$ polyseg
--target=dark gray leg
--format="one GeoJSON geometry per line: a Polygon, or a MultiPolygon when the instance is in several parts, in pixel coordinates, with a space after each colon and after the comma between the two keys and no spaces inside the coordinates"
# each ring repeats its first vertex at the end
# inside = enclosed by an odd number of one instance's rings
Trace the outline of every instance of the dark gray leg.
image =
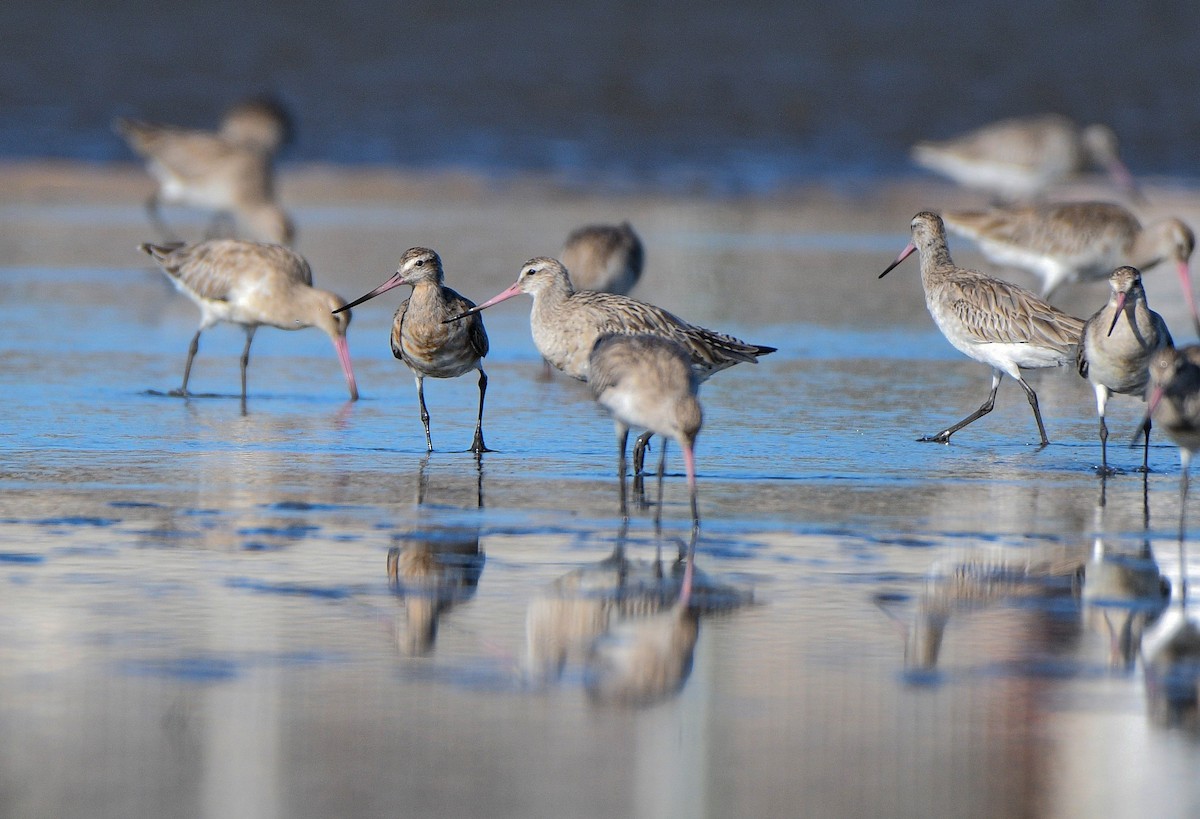
{"type": "Polygon", "coordinates": [[[1107,441],[1109,433],[1106,423],[1105,418],[1102,414],[1099,419],[1099,424],[1100,438],[1102,446],[1102,457],[1101,474],[1105,475],[1112,474],[1112,472],[1107,465],[1107,441]]]}
{"type": "Polygon", "coordinates": [[[623,519],[628,519],[626,483],[625,479],[626,467],[626,450],[628,435],[628,428],[619,422],[616,426],[616,435],[618,447],[618,459],[617,470],[619,490],[620,513],[623,519]]]}
{"type": "Polygon", "coordinates": [[[174,395],[187,396],[188,392],[187,387],[194,358],[198,350],[198,344],[202,329],[198,329],[195,334],[190,344],[181,387],[170,394],[174,395]]]}
{"type": "Polygon", "coordinates": [[[477,424],[473,441],[470,451],[478,455],[479,453],[490,451],[484,443],[482,432],[482,420],[484,408],[484,401],[488,380],[486,374],[481,366],[479,370],[480,375],[478,383],[479,389],[479,402],[477,420],[477,424]]]}
{"type": "Polygon", "coordinates": [[[633,457],[633,468],[635,476],[643,473],[645,451],[648,447],[648,442],[654,433],[647,431],[638,436],[635,442],[633,457]]]}
{"type": "Polygon", "coordinates": [[[420,412],[420,417],[423,424],[427,445],[427,451],[432,453],[433,449],[431,440],[430,423],[430,417],[428,412],[423,394],[423,376],[417,376],[416,380],[420,412]]]}
{"type": "Polygon", "coordinates": [[[1149,472],[1148,460],[1149,450],[1149,441],[1152,424],[1151,420],[1148,416],[1143,425],[1144,440],[1143,461],[1141,470],[1144,474],[1149,472]]]}
{"type": "Polygon", "coordinates": [[[241,398],[244,404],[247,396],[247,372],[250,348],[255,332],[255,327],[249,327],[246,331],[247,336],[240,362],[241,368],[241,398]]]}
{"type": "Polygon", "coordinates": [[[1017,383],[1025,390],[1037,424],[1040,436],[1040,445],[1043,447],[1049,444],[1040,413],[1037,397],[1033,389],[1021,378],[1017,378],[1017,383]]]}
{"type": "Polygon", "coordinates": [[[929,442],[948,443],[951,435],[959,430],[992,411],[1000,382],[1003,374],[994,370],[993,375],[992,387],[989,396],[981,406],[973,413],[957,423],[932,436],[928,436],[916,439],[920,442],[929,442]]]}

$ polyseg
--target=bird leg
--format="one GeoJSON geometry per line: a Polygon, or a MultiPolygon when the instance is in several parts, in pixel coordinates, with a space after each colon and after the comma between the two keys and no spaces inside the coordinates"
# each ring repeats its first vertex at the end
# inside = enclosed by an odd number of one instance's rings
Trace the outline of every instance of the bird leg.
{"type": "Polygon", "coordinates": [[[667,445],[667,439],[663,438],[660,450],[660,457],[657,474],[657,505],[655,513],[655,523],[656,531],[661,531],[661,522],[663,502],[663,490],[665,470],[665,464],[667,445]]]}
{"type": "Polygon", "coordinates": [[[172,395],[187,397],[188,393],[187,387],[194,358],[198,350],[198,344],[202,329],[198,329],[195,334],[190,344],[181,387],[171,392],[172,395]]]}
{"type": "MultiPolygon", "coordinates": [[[[479,371],[480,375],[478,383],[479,391],[479,402],[477,418],[477,424],[473,440],[470,451],[478,455],[484,452],[491,451],[484,443],[482,431],[482,421],[484,406],[484,401],[488,380],[484,370],[480,366],[479,371]]],[[[428,435],[428,425],[426,425],[427,433],[428,435]]]]}
{"type": "Polygon", "coordinates": [[[1140,470],[1144,473],[1149,473],[1150,471],[1148,464],[1149,448],[1149,441],[1152,424],[1150,417],[1147,416],[1143,425],[1144,440],[1143,463],[1140,470]]]}
{"type": "Polygon", "coordinates": [[[635,476],[643,473],[645,451],[647,450],[649,441],[653,434],[652,432],[647,430],[637,437],[635,443],[633,457],[633,468],[635,476]]]}
{"type": "Polygon", "coordinates": [[[420,415],[424,428],[425,435],[427,443],[427,451],[432,453],[433,449],[431,440],[430,425],[430,417],[428,412],[423,394],[423,376],[417,376],[416,380],[420,411],[420,415]]]}
{"type": "Polygon", "coordinates": [[[1105,418],[1107,402],[1110,396],[1109,388],[1101,384],[1094,384],[1099,422],[1099,429],[1102,451],[1102,463],[1099,471],[1102,476],[1115,474],[1114,470],[1109,469],[1107,462],[1107,441],[1109,433],[1105,418]]]}
{"type": "Polygon", "coordinates": [[[1045,448],[1049,443],[1040,413],[1037,397],[1033,389],[1018,375],[1016,379],[1018,384],[1025,390],[1039,430],[1040,438],[1040,445],[1045,448]]]}
{"type": "Polygon", "coordinates": [[[241,377],[241,398],[244,406],[247,395],[247,372],[250,348],[255,332],[256,328],[252,326],[247,326],[246,331],[247,338],[240,361],[241,377]]]}
{"type": "Polygon", "coordinates": [[[927,436],[917,439],[920,442],[927,442],[948,443],[951,435],[983,416],[991,412],[994,406],[995,398],[1003,375],[998,371],[994,371],[990,394],[983,404],[973,413],[954,425],[932,436],[927,436]]]}
{"type": "Polygon", "coordinates": [[[1100,470],[1100,475],[1110,475],[1115,473],[1107,465],[1106,447],[1109,434],[1104,415],[1099,415],[1099,429],[1102,448],[1102,462],[1100,470]]]}
{"type": "Polygon", "coordinates": [[[626,468],[626,448],[628,436],[628,427],[618,422],[616,426],[616,435],[618,447],[617,476],[618,474],[620,513],[623,519],[628,521],[627,496],[625,476],[626,468]]]}

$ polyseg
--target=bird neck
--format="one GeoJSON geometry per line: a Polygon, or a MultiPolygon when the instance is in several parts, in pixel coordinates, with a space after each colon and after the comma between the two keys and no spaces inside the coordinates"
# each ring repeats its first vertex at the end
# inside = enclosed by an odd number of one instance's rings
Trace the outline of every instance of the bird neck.
{"type": "Polygon", "coordinates": [[[926,246],[920,249],[920,266],[923,279],[928,279],[955,267],[945,241],[941,239],[933,239],[926,246]]]}

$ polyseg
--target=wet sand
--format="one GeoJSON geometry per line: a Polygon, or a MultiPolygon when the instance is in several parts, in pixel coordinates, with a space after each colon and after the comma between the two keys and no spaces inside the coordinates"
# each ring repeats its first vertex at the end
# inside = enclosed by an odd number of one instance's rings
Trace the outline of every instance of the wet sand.
{"type": "MultiPolygon", "coordinates": [[[[1,387],[6,397],[0,542],[0,815],[66,815],[845,816],[1141,816],[1149,792],[1160,814],[1189,817],[1200,807],[1196,746],[1155,709],[1137,652],[1121,654],[1112,625],[1152,637],[1171,624],[1153,595],[1095,597],[1098,556],[1153,554],[1136,569],[1178,583],[1176,449],[1156,438],[1148,479],[1131,471],[1141,454],[1118,446],[1110,457],[1125,469],[1102,485],[1092,469],[1099,456],[1091,390],[1068,370],[1034,375],[1052,445],[1040,451],[1025,398],[1006,382],[994,412],[944,446],[915,443],[981,402],[989,376],[942,341],[925,311],[913,260],[881,282],[875,278],[907,240],[907,221],[916,210],[979,204],[972,196],[929,181],[897,180],[872,189],[809,189],[764,199],[592,195],[545,178],[487,182],[463,176],[305,167],[285,169],[281,189],[319,283],[351,298],[382,282],[405,247],[425,243],[442,253],[450,285],[478,301],[505,288],[528,256],[554,253],[574,225],[629,217],[647,242],[647,272],[635,295],[780,352],[713,378],[702,390],[707,422],[698,446],[702,527],[696,564],[715,582],[754,596],[754,605],[703,614],[683,689],[646,708],[593,702],[586,693],[585,640],[548,676],[526,620],[560,577],[608,558],[620,537],[611,424],[573,381],[541,381],[522,299],[486,312],[492,347],[483,463],[470,456],[475,379],[426,382],[436,452],[427,458],[411,379],[386,349],[397,294],[357,308],[349,339],[364,400],[348,405],[333,352],[320,332],[259,332],[251,359],[247,413],[233,397],[184,401],[147,394],[176,386],[197,314],[134,249],[151,235],[140,206],[149,184],[135,167],[0,166],[1,387]],[[468,554],[472,572],[441,605],[430,641],[429,585],[388,586],[389,549],[468,554]]],[[[649,507],[634,514],[626,554],[643,562],[687,537],[687,498],[677,458],[669,461],[661,539],[649,507]]],[[[236,390],[240,332],[220,327],[203,338],[193,388],[229,396],[236,390]]],[[[1150,299],[1183,341],[1192,340],[1172,275],[1160,269],[1146,276],[1150,299]]],[[[1150,184],[1152,208],[1200,224],[1196,192],[1150,184]]],[[[1062,306],[1086,316],[1104,301],[1103,285],[1072,287],[1062,306]]],[[[1142,405],[1124,398],[1109,404],[1115,441],[1135,427],[1142,405]]],[[[959,263],[982,266],[979,256],[951,244],[959,263]]],[[[180,226],[200,232],[202,221],[180,212],[180,226]]]]}

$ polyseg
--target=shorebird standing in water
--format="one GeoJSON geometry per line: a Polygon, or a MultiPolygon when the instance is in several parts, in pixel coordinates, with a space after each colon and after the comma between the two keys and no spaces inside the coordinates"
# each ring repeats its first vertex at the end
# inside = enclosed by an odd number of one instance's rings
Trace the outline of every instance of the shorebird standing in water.
{"type": "Polygon", "coordinates": [[[158,187],[145,204],[152,223],[170,242],[176,239],[162,217],[160,207],[165,203],[216,211],[217,218],[232,216],[252,238],[290,245],[295,234],[291,220],[277,202],[274,187],[274,156],[291,135],[290,118],[275,101],[256,98],[240,102],[226,113],[218,133],[120,118],[114,120],[113,127],[145,162],[158,187]]]}
{"type": "MultiPolygon", "coordinates": [[[[775,348],[750,344],[728,335],[692,325],[662,309],[622,295],[574,289],[566,268],[557,260],[547,257],[535,257],[524,264],[516,282],[495,297],[453,318],[463,318],[523,293],[532,295],[531,329],[534,342],[541,355],[555,367],[571,377],[585,381],[589,380],[589,358],[598,338],[606,334],[648,334],[667,338],[680,344],[687,352],[699,381],[704,381],[713,374],[741,362],[755,363],[758,357],[774,352],[775,348]]],[[[634,471],[640,472],[643,464],[645,444],[652,432],[640,436],[634,450],[634,471]]]]}
{"type": "Polygon", "coordinates": [[[1190,462],[1195,452],[1200,449],[1200,346],[1192,345],[1178,349],[1167,347],[1161,348],[1151,356],[1149,366],[1149,392],[1146,422],[1153,421],[1179,447],[1181,466],[1179,539],[1184,541],[1186,502],[1188,491],[1190,462]]]}
{"type": "Polygon", "coordinates": [[[1137,197],[1137,188],[1132,176],[1119,158],[1116,137],[1111,129],[1102,125],[1079,126],[1061,115],[1050,115],[1005,119],[943,141],[922,141],[913,146],[912,157],[917,164],[946,176],[964,186],[985,191],[1006,200],[1019,200],[1040,197],[1049,189],[1092,165],[1102,167],[1122,191],[1137,197]]]}
{"type": "Polygon", "coordinates": [[[623,295],[629,293],[640,279],[645,257],[643,245],[629,222],[625,221],[618,225],[590,225],[578,228],[569,234],[559,258],[569,272],[572,283],[577,289],[609,292],[623,295]]]}
{"type": "MultiPolygon", "coordinates": [[[[627,295],[640,280],[645,258],[643,244],[629,222],[625,221],[618,225],[600,224],[586,225],[571,231],[564,244],[558,260],[567,268],[573,286],[578,290],[599,291],[627,295]]],[[[543,358],[543,379],[549,379],[552,374],[552,365],[543,358]]]]}
{"type": "Polygon", "coordinates": [[[444,285],[444,273],[440,256],[430,248],[412,247],[403,254],[395,274],[378,287],[340,309],[348,309],[401,285],[412,286],[412,294],[396,312],[391,334],[391,350],[414,374],[428,451],[433,452],[428,412],[423,393],[424,377],[453,378],[478,369],[479,402],[475,434],[470,450],[477,454],[488,451],[483,439],[482,422],[485,395],[488,381],[481,362],[489,351],[489,342],[481,317],[472,314],[467,321],[459,322],[450,320],[475,308],[474,303],[444,285]]]}
{"type": "Polygon", "coordinates": [[[141,245],[140,249],[155,259],[173,284],[196,303],[201,312],[201,322],[190,345],[181,387],[171,393],[187,397],[190,372],[202,332],[221,321],[241,325],[247,335],[241,361],[241,398],[246,401],[246,374],[251,343],[258,327],[264,324],[289,331],[316,325],[330,336],[342,366],[352,400],[357,400],[358,393],[349,355],[346,333],[350,320],[350,312],[332,314],[346,303],[336,294],[312,287],[312,270],[304,258],[282,245],[223,239],[188,245],[141,245]]]}
{"type": "Polygon", "coordinates": [[[1117,266],[1128,265],[1145,270],[1168,260],[1174,263],[1181,287],[1200,334],[1200,325],[1188,265],[1196,243],[1192,230],[1178,219],[1168,218],[1143,227],[1138,218],[1122,206],[1106,202],[1074,202],[1014,208],[997,208],[986,211],[947,212],[942,215],[948,231],[973,239],[989,261],[1030,272],[1043,280],[1042,297],[1048,300],[1062,284],[1083,280],[1105,279],[1117,266]]]}
{"type": "Polygon", "coordinates": [[[943,335],[961,353],[992,368],[991,392],[980,408],[956,424],[919,441],[947,443],[952,434],[992,411],[1002,375],[1009,374],[1025,391],[1037,424],[1042,447],[1049,443],[1039,409],[1036,393],[1023,379],[1020,369],[1058,367],[1075,361],[1083,321],[1058,310],[1022,288],[975,271],[955,266],[946,245],[944,226],[938,214],[921,211],[911,221],[912,240],[878,278],[886,275],[915,251],[919,251],[922,282],[928,310],[943,335]]]}
{"type": "MultiPolygon", "coordinates": [[[[625,481],[626,447],[630,425],[676,440],[682,448],[689,490],[693,526],[699,525],[694,455],[694,444],[702,422],[702,412],[697,396],[699,382],[686,349],[676,342],[659,336],[647,335],[610,335],[599,337],[589,357],[589,382],[595,400],[613,416],[618,444],[618,473],[621,513],[627,514],[625,481]]],[[[663,478],[667,445],[664,439],[660,452],[659,481],[663,478]]]]}
{"type": "MultiPolygon", "coordinates": [[[[1132,267],[1123,266],[1112,272],[1109,280],[1112,293],[1107,304],[1085,322],[1078,351],[1077,364],[1080,375],[1087,379],[1095,391],[1102,449],[1101,473],[1109,474],[1106,445],[1108,436],[1105,415],[1107,400],[1115,393],[1144,397],[1149,377],[1148,364],[1153,353],[1163,347],[1173,347],[1173,341],[1166,324],[1160,316],[1148,307],[1139,271],[1132,267]]],[[[1148,470],[1148,448],[1151,424],[1148,417],[1144,426],[1143,470],[1148,470]]]]}

